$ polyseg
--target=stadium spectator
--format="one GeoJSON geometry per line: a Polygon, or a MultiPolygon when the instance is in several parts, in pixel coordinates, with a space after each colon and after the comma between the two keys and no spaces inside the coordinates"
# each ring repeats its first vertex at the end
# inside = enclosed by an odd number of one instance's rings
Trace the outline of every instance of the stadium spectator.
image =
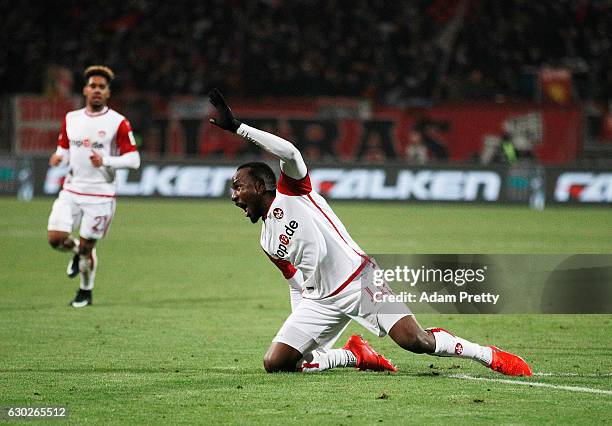
{"type": "Polygon", "coordinates": [[[406,149],[406,156],[408,161],[417,164],[425,164],[431,162],[447,161],[449,157],[448,151],[444,143],[441,139],[439,133],[448,131],[448,123],[426,118],[424,118],[417,121],[411,129],[409,133],[409,143],[406,149]]]}
{"type": "Polygon", "coordinates": [[[338,1],[256,1],[240,4],[219,0],[162,3],[143,0],[95,0],[86,4],[71,2],[59,13],[50,14],[44,4],[0,2],[4,37],[0,51],[0,92],[41,92],[43,78],[49,66],[67,66],[76,71],[88,63],[104,61],[124,77],[115,92],[128,88],[144,92],[154,91],[164,96],[175,94],[205,95],[211,87],[229,88],[237,94],[296,96],[334,95],[365,96],[396,105],[421,104],[441,99],[533,99],[537,70],[544,66],[565,67],[573,72],[575,84],[581,98],[606,101],[612,97],[609,59],[612,55],[612,3],[598,0],[528,2],[523,0],[506,1],[447,0],[400,2],[378,2],[355,0],[348,9],[338,1]]]}

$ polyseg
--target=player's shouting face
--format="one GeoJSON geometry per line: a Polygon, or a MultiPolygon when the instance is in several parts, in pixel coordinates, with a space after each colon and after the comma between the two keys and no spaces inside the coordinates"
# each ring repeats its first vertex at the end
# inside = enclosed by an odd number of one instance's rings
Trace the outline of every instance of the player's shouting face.
{"type": "Polygon", "coordinates": [[[236,206],[244,210],[246,216],[254,223],[258,222],[259,218],[263,216],[266,206],[264,195],[266,191],[263,181],[250,174],[250,169],[247,167],[238,170],[232,179],[231,192],[231,198],[236,206]]]}
{"type": "Polygon", "coordinates": [[[93,111],[99,111],[106,105],[110,95],[110,88],[107,79],[102,76],[94,75],[89,78],[86,85],[83,90],[83,93],[86,98],[86,102],[89,109],[93,111]]]}

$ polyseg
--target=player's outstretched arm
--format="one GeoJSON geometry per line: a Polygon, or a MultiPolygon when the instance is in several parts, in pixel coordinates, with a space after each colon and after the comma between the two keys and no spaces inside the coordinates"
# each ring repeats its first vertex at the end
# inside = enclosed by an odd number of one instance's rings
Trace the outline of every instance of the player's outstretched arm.
{"type": "Polygon", "coordinates": [[[307,168],[299,151],[293,144],[286,140],[270,133],[255,128],[242,123],[234,117],[222,94],[217,89],[213,89],[210,95],[210,101],[218,112],[218,118],[211,118],[210,122],[225,130],[238,134],[251,142],[256,144],[280,159],[281,170],[290,177],[296,179],[301,179],[305,177],[307,173],[307,168]]]}

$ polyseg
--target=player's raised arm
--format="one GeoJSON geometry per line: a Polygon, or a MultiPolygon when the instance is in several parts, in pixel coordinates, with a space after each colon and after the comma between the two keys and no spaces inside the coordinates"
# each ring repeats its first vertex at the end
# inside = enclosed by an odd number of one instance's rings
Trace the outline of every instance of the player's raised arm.
{"type": "Polygon", "coordinates": [[[293,144],[286,140],[270,133],[255,128],[242,123],[234,117],[232,112],[221,93],[217,89],[213,89],[210,95],[210,101],[217,110],[219,115],[218,118],[211,118],[210,122],[225,130],[236,133],[266,150],[280,159],[281,170],[290,177],[298,180],[304,178],[307,173],[307,168],[299,151],[293,144]]]}

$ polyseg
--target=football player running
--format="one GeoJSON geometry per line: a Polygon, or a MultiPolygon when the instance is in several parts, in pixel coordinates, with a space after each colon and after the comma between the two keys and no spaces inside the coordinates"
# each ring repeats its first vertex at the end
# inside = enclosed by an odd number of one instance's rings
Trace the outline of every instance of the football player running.
{"type": "Polygon", "coordinates": [[[66,272],[70,278],[80,275],[80,284],[75,298],[70,302],[70,306],[78,308],[93,304],[92,293],[98,262],[95,245],[97,241],[106,236],[115,212],[115,168],[137,169],[140,165],[140,158],[130,124],[125,117],[107,106],[110,95],[110,85],[114,77],[113,71],[105,66],[95,65],[87,68],[84,73],[85,83],[83,90],[86,104],[84,108],[67,113],[61,128],[56,151],[49,159],[50,167],[69,166],[70,170],[64,182],[63,187],[53,205],[48,222],[48,242],[54,249],[74,253],[66,272]],[[79,228],[79,239],[75,238],[70,234],[79,228]]]}

